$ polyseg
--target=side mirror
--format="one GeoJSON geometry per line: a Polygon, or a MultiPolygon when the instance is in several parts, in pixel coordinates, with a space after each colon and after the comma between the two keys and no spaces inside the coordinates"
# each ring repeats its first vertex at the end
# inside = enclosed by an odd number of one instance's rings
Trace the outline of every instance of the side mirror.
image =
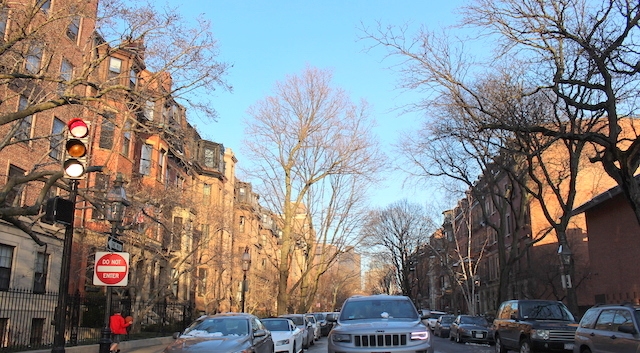
{"type": "Polygon", "coordinates": [[[267,331],[265,330],[260,330],[262,329],[258,330],[254,331],[254,332],[253,336],[256,337],[263,337],[267,335],[267,331]]]}
{"type": "Polygon", "coordinates": [[[175,340],[176,339],[180,337],[179,336],[181,335],[181,332],[174,332],[172,336],[175,340]]]}

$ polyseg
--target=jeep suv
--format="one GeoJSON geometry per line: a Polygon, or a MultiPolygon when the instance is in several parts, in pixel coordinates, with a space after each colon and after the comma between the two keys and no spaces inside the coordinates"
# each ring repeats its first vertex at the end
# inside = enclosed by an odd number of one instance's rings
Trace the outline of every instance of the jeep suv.
{"type": "Polygon", "coordinates": [[[506,353],[509,349],[521,352],[572,352],[574,347],[574,337],[577,324],[572,314],[562,302],[545,300],[510,300],[502,303],[499,308],[492,327],[494,333],[496,353],[506,353]]]}
{"type": "MultiPolygon", "coordinates": [[[[421,320],[422,318],[409,298],[405,296],[375,295],[371,296],[352,296],[344,302],[336,324],[329,334],[328,339],[328,353],[349,353],[372,352],[409,353],[421,352],[426,353],[433,353],[432,333],[421,320]]],[[[328,320],[336,320],[335,318],[328,316],[328,320]]]]}
{"type": "Polygon", "coordinates": [[[601,305],[593,307],[586,311],[580,322],[576,331],[574,352],[578,353],[621,352],[640,352],[640,338],[638,334],[640,327],[640,306],[630,304],[626,305],[601,305]]]}

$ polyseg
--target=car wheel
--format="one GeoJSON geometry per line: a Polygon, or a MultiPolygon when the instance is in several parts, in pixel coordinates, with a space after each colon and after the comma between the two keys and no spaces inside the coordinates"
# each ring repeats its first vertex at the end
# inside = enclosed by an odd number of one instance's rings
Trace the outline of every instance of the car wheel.
{"type": "Polygon", "coordinates": [[[520,346],[519,353],[531,353],[531,347],[530,343],[528,339],[524,339],[520,342],[520,346]]]}
{"type": "Polygon", "coordinates": [[[498,353],[507,353],[507,349],[502,345],[501,337],[497,336],[495,338],[495,352],[498,353]]]}
{"type": "Polygon", "coordinates": [[[581,353],[592,353],[590,349],[589,348],[585,348],[581,353]]]}

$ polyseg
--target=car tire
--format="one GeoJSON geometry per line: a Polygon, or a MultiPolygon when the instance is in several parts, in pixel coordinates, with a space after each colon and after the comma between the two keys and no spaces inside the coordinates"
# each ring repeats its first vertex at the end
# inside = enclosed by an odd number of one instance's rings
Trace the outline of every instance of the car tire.
{"type": "Polygon", "coordinates": [[[581,353],[592,353],[590,349],[589,348],[585,348],[581,353]]]}
{"type": "Polygon", "coordinates": [[[502,341],[500,337],[496,335],[495,338],[495,352],[498,353],[507,353],[507,349],[503,346],[502,341]]]}
{"type": "Polygon", "coordinates": [[[531,353],[531,345],[529,340],[525,338],[520,341],[519,349],[519,353],[531,353]]]}

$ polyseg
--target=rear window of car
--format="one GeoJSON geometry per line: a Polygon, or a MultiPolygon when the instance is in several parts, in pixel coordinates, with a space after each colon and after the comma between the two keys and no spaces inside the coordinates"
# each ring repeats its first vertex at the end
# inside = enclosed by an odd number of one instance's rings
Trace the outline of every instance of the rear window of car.
{"type": "Polygon", "coordinates": [[[292,320],[295,324],[299,326],[304,325],[304,321],[302,316],[290,316],[286,318],[288,318],[292,320]]]}

